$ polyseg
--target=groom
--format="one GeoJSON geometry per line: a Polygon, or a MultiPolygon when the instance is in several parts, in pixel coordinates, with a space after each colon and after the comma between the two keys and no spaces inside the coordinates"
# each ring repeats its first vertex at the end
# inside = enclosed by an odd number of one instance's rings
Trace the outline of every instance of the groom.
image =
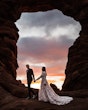
{"type": "Polygon", "coordinates": [[[30,67],[28,63],[26,66],[27,70],[26,69],[27,78],[28,90],[28,95],[30,95],[26,98],[29,99],[33,98],[33,100],[36,96],[34,92],[30,87],[32,80],[36,81],[35,80],[35,79],[33,71],[30,67]],[[31,97],[31,92],[33,95],[33,97],[31,97]]]}

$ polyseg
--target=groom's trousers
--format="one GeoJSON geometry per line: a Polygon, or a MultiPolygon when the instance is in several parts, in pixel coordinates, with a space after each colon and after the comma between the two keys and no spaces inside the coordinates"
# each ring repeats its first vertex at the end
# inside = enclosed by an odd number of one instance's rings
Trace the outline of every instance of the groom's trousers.
{"type": "Polygon", "coordinates": [[[28,94],[31,99],[31,93],[35,95],[34,91],[32,90],[30,86],[32,81],[28,82],[28,94]]]}

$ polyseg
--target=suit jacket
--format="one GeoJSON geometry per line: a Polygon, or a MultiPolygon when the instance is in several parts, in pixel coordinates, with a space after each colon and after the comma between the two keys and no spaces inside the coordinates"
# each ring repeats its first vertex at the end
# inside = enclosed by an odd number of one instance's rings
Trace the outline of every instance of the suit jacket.
{"type": "Polygon", "coordinates": [[[27,72],[27,81],[30,83],[33,79],[34,76],[33,71],[32,69],[28,69],[27,72]]]}

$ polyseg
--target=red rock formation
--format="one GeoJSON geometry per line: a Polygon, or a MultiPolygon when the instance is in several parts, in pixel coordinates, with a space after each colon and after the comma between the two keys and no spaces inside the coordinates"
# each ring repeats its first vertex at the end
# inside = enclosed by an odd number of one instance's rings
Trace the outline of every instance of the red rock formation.
{"type": "Polygon", "coordinates": [[[82,32],[81,30],[79,38],[77,38],[73,45],[69,48],[68,59],[68,60],[65,72],[66,73],[66,77],[65,81],[63,85],[63,91],[70,90],[88,89],[88,21],[87,23],[88,17],[88,0],[45,0],[0,0],[0,86],[3,90],[2,89],[1,94],[3,94],[4,89],[6,94],[6,91],[12,94],[13,95],[21,97],[26,97],[27,90],[26,90],[25,86],[24,86],[16,80],[16,69],[18,68],[17,57],[17,48],[16,44],[19,37],[17,28],[15,25],[16,20],[18,20],[19,19],[22,12],[31,12],[44,11],[53,9],[57,9],[62,11],[65,15],[73,17],[75,20],[79,21],[82,27],[82,32]]]}

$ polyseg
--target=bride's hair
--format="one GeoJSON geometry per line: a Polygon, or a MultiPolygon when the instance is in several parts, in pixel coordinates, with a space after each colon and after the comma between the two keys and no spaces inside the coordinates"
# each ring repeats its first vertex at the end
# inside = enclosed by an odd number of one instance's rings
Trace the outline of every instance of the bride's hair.
{"type": "Polygon", "coordinates": [[[42,71],[46,71],[46,68],[44,67],[42,67],[42,71]]]}

